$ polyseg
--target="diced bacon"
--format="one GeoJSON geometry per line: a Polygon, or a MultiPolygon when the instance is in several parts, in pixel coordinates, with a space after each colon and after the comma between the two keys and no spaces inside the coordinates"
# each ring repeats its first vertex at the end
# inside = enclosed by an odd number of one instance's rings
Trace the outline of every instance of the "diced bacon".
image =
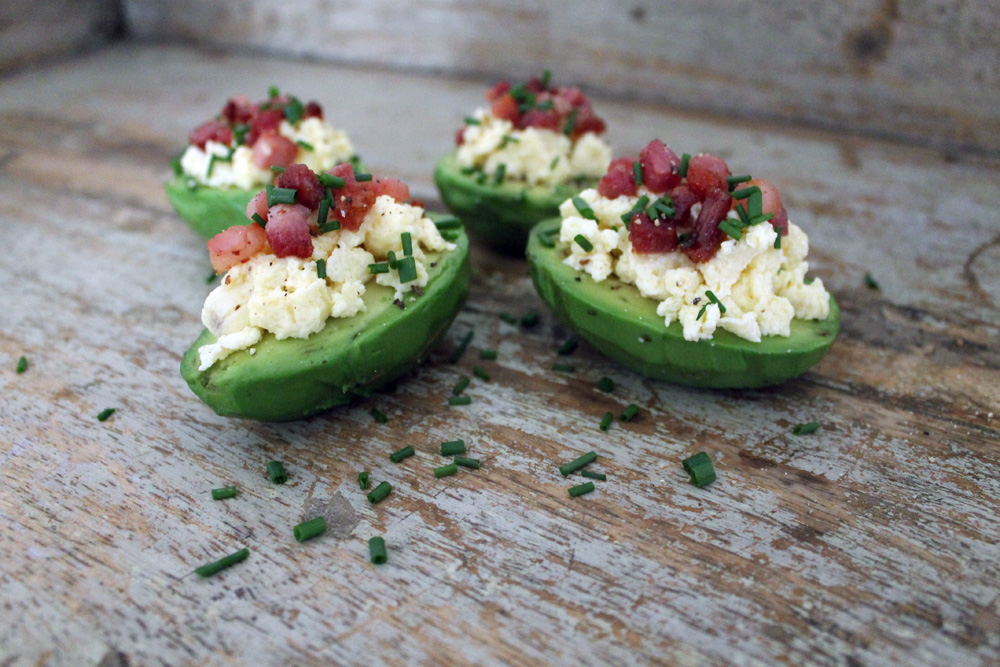
{"type": "Polygon", "coordinates": [[[502,80],[496,84],[493,88],[489,89],[486,94],[486,100],[491,102],[505,95],[510,91],[512,86],[508,81],[502,80]]]}
{"type": "Polygon", "coordinates": [[[275,254],[279,257],[295,256],[302,258],[312,257],[313,247],[308,220],[309,210],[304,206],[297,204],[278,204],[270,207],[266,229],[267,240],[275,254]]]}
{"type": "Polygon", "coordinates": [[[372,191],[376,197],[384,195],[390,196],[398,202],[406,202],[410,197],[409,186],[398,179],[386,178],[377,178],[370,182],[361,184],[372,191]]]}
{"type": "Polygon", "coordinates": [[[707,153],[702,153],[691,158],[688,165],[687,176],[687,184],[694,192],[704,197],[711,191],[716,189],[727,190],[728,184],[726,180],[731,174],[726,162],[717,156],[707,153]]]}
{"type": "Polygon", "coordinates": [[[281,188],[291,188],[297,190],[296,203],[303,205],[311,211],[317,209],[325,193],[317,175],[305,164],[298,163],[289,165],[283,173],[278,174],[274,180],[274,186],[281,188]]]}
{"type": "MultiPolygon", "coordinates": [[[[780,228],[784,237],[788,231],[788,216],[777,188],[764,179],[753,179],[747,182],[739,184],[736,188],[741,189],[756,186],[760,188],[762,196],[762,213],[775,213],[770,222],[774,228],[780,228]]],[[[747,199],[734,200],[733,205],[742,204],[745,208],[749,205],[747,199]]]]}
{"type": "Polygon", "coordinates": [[[555,131],[559,131],[562,125],[562,121],[559,115],[553,110],[549,110],[531,109],[522,115],[517,123],[519,129],[524,129],[530,127],[555,131]]]}
{"type": "Polygon", "coordinates": [[[457,146],[461,146],[464,142],[464,134],[466,127],[464,125],[458,129],[456,133],[455,140],[457,146]]]}
{"type": "Polygon", "coordinates": [[[516,125],[520,117],[519,103],[509,93],[493,100],[491,107],[491,111],[494,117],[512,122],[516,125]]]}
{"type": "Polygon", "coordinates": [[[291,164],[297,155],[298,151],[297,145],[289,139],[275,132],[269,132],[261,135],[253,145],[253,159],[256,166],[262,169],[267,169],[273,166],[280,166],[285,167],[291,164]]]}
{"type": "Polygon", "coordinates": [[[695,194],[687,185],[680,185],[670,190],[670,196],[673,202],[673,206],[675,213],[674,220],[683,225],[690,223],[690,212],[693,205],[700,202],[702,198],[695,194]]]}
{"type": "Polygon", "coordinates": [[[694,262],[707,262],[716,254],[726,234],[719,229],[719,225],[726,217],[731,207],[731,198],[726,189],[716,189],[709,192],[703,201],[694,229],[694,242],[683,248],[684,253],[694,262]]]}
{"type": "Polygon", "coordinates": [[[248,261],[257,254],[265,250],[268,244],[268,235],[257,223],[244,226],[233,226],[216,235],[207,242],[211,264],[217,273],[222,273],[237,265],[248,261]]]}
{"type": "Polygon", "coordinates": [[[612,199],[622,195],[635,195],[637,188],[633,168],[635,158],[623,157],[611,161],[607,172],[597,186],[598,193],[605,198],[612,199]]]}
{"type": "Polygon", "coordinates": [[[230,125],[242,124],[246,124],[251,122],[256,112],[255,108],[251,101],[245,96],[238,96],[228,100],[223,109],[222,116],[230,125]]]}
{"type": "Polygon", "coordinates": [[[546,91],[546,86],[539,77],[534,77],[525,83],[525,91],[536,96],[546,91]]]}
{"type": "Polygon", "coordinates": [[[591,112],[581,112],[578,116],[573,132],[571,134],[571,138],[575,139],[586,133],[602,134],[606,128],[605,122],[591,112]]]}
{"type": "Polygon", "coordinates": [[[249,202],[246,210],[248,219],[251,219],[255,213],[266,222],[268,218],[267,191],[261,190],[249,202]]]}
{"type": "Polygon", "coordinates": [[[191,132],[189,136],[189,143],[203,150],[207,142],[212,141],[228,145],[232,140],[232,130],[224,123],[217,120],[211,120],[201,125],[191,132]]]}
{"type": "Polygon", "coordinates": [[[324,117],[323,110],[320,104],[315,101],[310,101],[304,106],[303,118],[309,118],[313,117],[323,119],[324,117]]]}
{"type": "Polygon", "coordinates": [[[283,111],[276,109],[268,109],[266,110],[257,112],[252,121],[251,128],[246,138],[247,144],[252,147],[262,135],[269,133],[276,133],[284,117],[283,111]]]}
{"type": "Polygon", "coordinates": [[[658,193],[665,192],[678,185],[681,181],[680,176],[676,174],[676,170],[680,163],[678,156],[660,141],[654,139],[640,152],[639,159],[642,169],[643,183],[650,190],[658,193]]]}
{"type": "Polygon", "coordinates": [[[334,204],[331,215],[340,222],[343,228],[350,231],[356,231],[362,224],[376,197],[372,190],[364,187],[365,183],[358,183],[354,175],[353,167],[348,163],[341,163],[334,167],[329,173],[344,179],[346,185],[342,188],[333,190],[334,204]]]}
{"type": "Polygon", "coordinates": [[[678,239],[676,225],[672,221],[660,220],[653,221],[645,212],[637,213],[632,219],[629,228],[629,239],[635,253],[640,254],[665,253],[674,251],[678,244],[678,239]]]}

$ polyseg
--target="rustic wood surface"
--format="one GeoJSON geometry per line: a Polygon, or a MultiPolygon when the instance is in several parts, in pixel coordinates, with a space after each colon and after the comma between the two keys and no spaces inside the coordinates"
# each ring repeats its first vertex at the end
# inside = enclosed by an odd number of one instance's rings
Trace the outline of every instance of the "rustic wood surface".
{"type": "Polygon", "coordinates": [[[117,0],[0,0],[0,72],[28,64],[41,59],[68,54],[82,48],[93,47],[110,39],[120,27],[120,16],[124,14],[117,0]]]}
{"type": "Polygon", "coordinates": [[[431,167],[489,83],[128,45],[0,80],[0,227],[6,251],[0,261],[4,301],[0,322],[0,665],[245,664],[700,664],[995,665],[1000,650],[1000,290],[1000,164],[836,135],[722,121],[658,106],[594,99],[618,151],[634,150],[656,135],[681,150],[708,149],[779,184],[793,219],[810,234],[814,270],[842,303],[843,333],[825,360],[805,377],[772,390],[719,392],[692,390],[639,378],[582,345],[572,356],[575,375],[548,371],[566,332],[535,297],[523,260],[501,258],[477,246],[470,300],[425,367],[391,393],[302,422],[272,425],[219,418],[195,398],[177,374],[181,354],[197,334],[209,268],[204,246],[173,213],[160,187],[190,128],[215,113],[230,94],[262,96],[269,84],[321,101],[376,171],[400,176],[433,205],[431,167]],[[609,479],[588,496],[571,499],[557,465],[593,449],[609,479]],[[484,468],[441,480],[432,477],[440,441],[463,437],[484,468]],[[714,456],[719,479],[705,490],[689,485],[679,460],[701,449],[714,456]],[[207,581],[191,575],[192,568],[247,545],[249,560],[207,581]],[[476,364],[488,369],[492,382],[472,381],[468,407],[447,407],[450,388],[476,364]],[[396,487],[386,502],[370,507],[355,480],[362,469],[396,487]],[[305,545],[292,540],[291,526],[318,513],[328,518],[329,534],[305,545]],[[635,401],[640,418],[599,432],[600,416],[635,401]],[[377,533],[387,538],[390,562],[377,568],[367,561],[366,540],[377,533]],[[541,324],[527,330],[499,321],[499,312],[520,313],[542,309],[541,324]],[[291,480],[280,488],[267,482],[264,463],[283,459],[291,480]],[[457,366],[446,362],[459,336],[471,328],[476,338],[457,366]],[[238,484],[239,498],[213,503],[210,488],[238,484]],[[795,438],[791,427],[815,419],[823,424],[816,435],[795,438]],[[394,466],[387,454],[412,443],[418,455],[394,466]],[[595,389],[602,375],[616,380],[612,395],[595,389]],[[499,349],[496,362],[477,359],[482,347],[499,349]],[[391,416],[384,426],[371,420],[373,406],[391,416]],[[108,406],[118,411],[102,424],[94,416],[108,406]],[[30,360],[25,374],[13,372],[21,354],[30,360]],[[881,288],[864,286],[869,270],[881,288]]]}

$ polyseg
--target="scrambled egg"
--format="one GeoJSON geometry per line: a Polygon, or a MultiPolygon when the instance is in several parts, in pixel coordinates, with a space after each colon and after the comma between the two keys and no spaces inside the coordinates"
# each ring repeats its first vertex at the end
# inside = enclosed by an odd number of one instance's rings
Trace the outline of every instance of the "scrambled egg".
{"type": "Polygon", "coordinates": [[[337,230],[313,238],[314,255],[307,259],[292,257],[279,258],[272,254],[259,254],[246,263],[231,268],[220,285],[208,295],[202,311],[202,322],[217,338],[216,342],[200,347],[200,370],[204,370],[236,351],[251,347],[260,341],[265,331],[271,332],[277,339],[304,338],[321,330],[329,318],[347,318],[365,310],[364,296],[369,280],[394,289],[397,297],[428,284],[425,251],[453,250],[457,246],[444,240],[432,220],[426,217],[422,208],[398,202],[390,196],[378,196],[358,231],[337,230]],[[399,258],[404,257],[401,237],[404,232],[410,232],[417,274],[413,281],[401,284],[397,270],[372,275],[367,266],[386,259],[391,250],[399,258]],[[326,279],[317,275],[317,262],[326,259],[326,279]]]}
{"type": "Polygon", "coordinates": [[[463,142],[457,149],[457,160],[460,167],[481,169],[489,176],[494,176],[500,165],[504,165],[504,180],[525,182],[529,185],[554,186],[582,178],[601,178],[606,171],[611,159],[611,147],[595,133],[585,133],[575,143],[563,133],[546,129],[532,128],[517,130],[510,121],[496,118],[488,110],[481,108],[473,115],[479,124],[468,124],[463,131],[463,142]]]}
{"type": "Polygon", "coordinates": [[[656,311],[668,327],[674,320],[682,323],[684,339],[694,341],[712,338],[718,327],[750,341],[759,342],[762,336],[774,335],[789,336],[791,319],[825,319],[829,313],[829,295],[819,278],[806,283],[808,238],[800,228],[789,222],[789,233],[781,239],[780,249],[773,248],[777,234],[769,223],[761,223],[746,229],[740,240],[727,238],[711,261],[696,264],[681,252],[635,254],[621,216],[632,209],[639,197],[621,196],[615,199],[602,198],[595,189],[587,189],[579,195],[593,210],[599,221],[582,218],[571,200],[564,202],[559,210],[563,218],[559,241],[569,244],[569,254],[563,263],[591,275],[598,283],[613,275],[625,283],[635,285],[642,295],[660,302],[656,311]],[[585,251],[573,239],[582,234],[593,245],[592,251],[585,251]],[[725,308],[725,312],[706,295],[710,290],[725,308]]]}
{"type": "MultiPolygon", "coordinates": [[[[208,141],[204,150],[190,144],[180,159],[180,164],[184,173],[202,185],[218,188],[234,187],[247,190],[258,188],[271,183],[274,175],[269,169],[261,169],[254,164],[252,148],[242,145],[235,148],[230,158],[226,159],[232,147],[218,142],[208,141]]],[[[333,128],[319,117],[309,117],[293,125],[283,120],[278,129],[280,134],[294,142],[303,142],[312,148],[307,148],[299,144],[299,150],[294,162],[304,164],[317,173],[328,171],[339,163],[347,161],[354,155],[354,148],[345,132],[333,128]]]]}

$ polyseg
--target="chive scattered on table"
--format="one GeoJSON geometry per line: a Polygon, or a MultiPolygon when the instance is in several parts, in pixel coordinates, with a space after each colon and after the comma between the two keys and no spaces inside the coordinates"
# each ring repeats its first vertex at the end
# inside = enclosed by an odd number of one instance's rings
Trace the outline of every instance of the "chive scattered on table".
{"type": "Polygon", "coordinates": [[[529,328],[535,326],[538,322],[540,316],[538,310],[531,310],[521,317],[520,324],[523,326],[529,328]]]}
{"type": "Polygon", "coordinates": [[[581,476],[592,479],[603,481],[607,481],[607,475],[603,473],[599,473],[586,470],[581,470],[581,476]]]}
{"type": "Polygon", "coordinates": [[[386,415],[376,408],[372,408],[370,412],[372,416],[378,423],[383,424],[388,423],[389,419],[386,415]]]}
{"type": "Polygon", "coordinates": [[[497,350],[491,349],[481,349],[479,352],[479,358],[486,360],[496,360],[498,356],[497,350]]]}
{"type": "Polygon", "coordinates": [[[596,452],[591,451],[559,467],[559,471],[563,476],[567,476],[583,468],[596,460],[597,456],[596,452]]]}
{"type": "Polygon", "coordinates": [[[288,477],[282,463],[276,460],[269,462],[266,466],[266,468],[270,481],[275,484],[286,484],[288,477]]]}
{"type": "Polygon", "coordinates": [[[692,484],[700,488],[712,483],[716,480],[716,475],[712,461],[708,454],[702,451],[682,461],[682,466],[689,474],[692,484]]]}
{"type": "Polygon", "coordinates": [[[624,422],[628,422],[632,420],[637,415],[639,411],[639,407],[634,403],[627,406],[624,410],[620,416],[620,420],[624,422]]]}
{"type": "Polygon", "coordinates": [[[453,406],[470,405],[472,401],[471,397],[465,395],[461,396],[452,396],[448,398],[448,403],[453,406]]]}
{"type": "Polygon", "coordinates": [[[359,486],[361,490],[367,490],[370,485],[370,474],[366,471],[361,471],[358,476],[358,480],[359,486]]]}
{"type": "Polygon", "coordinates": [[[28,362],[26,356],[20,356],[17,363],[16,368],[16,374],[22,374],[27,370],[28,366],[28,362]]]}
{"type": "Polygon", "coordinates": [[[387,562],[387,552],[384,538],[380,536],[376,536],[369,539],[368,543],[370,560],[373,564],[379,565],[387,562]]]}
{"type": "Polygon", "coordinates": [[[211,495],[213,500],[222,500],[232,498],[238,495],[238,489],[234,485],[229,487],[224,487],[211,490],[211,495]]]}
{"type": "Polygon", "coordinates": [[[591,492],[595,490],[595,486],[593,482],[588,482],[574,486],[568,489],[568,492],[571,497],[577,497],[591,492]]]}
{"type": "Polygon", "coordinates": [[[371,504],[376,504],[382,500],[390,494],[392,490],[392,486],[389,482],[383,481],[378,484],[372,491],[367,494],[367,498],[371,504]]]}
{"type": "Polygon", "coordinates": [[[554,363],[551,368],[553,371],[571,373],[575,372],[576,369],[574,365],[565,363],[554,363]]]}
{"type": "Polygon", "coordinates": [[[247,547],[240,550],[214,562],[195,568],[194,572],[201,577],[209,577],[231,566],[244,560],[248,557],[249,551],[247,547]]]}
{"type": "Polygon", "coordinates": [[[601,391],[606,393],[610,393],[614,391],[615,385],[614,381],[608,377],[601,377],[597,383],[597,388],[601,391]]]}
{"type": "Polygon", "coordinates": [[[499,318],[503,321],[509,324],[516,325],[518,324],[518,318],[511,313],[505,311],[499,314],[499,318]]]}
{"type": "Polygon", "coordinates": [[[456,456],[453,461],[456,465],[472,469],[479,469],[481,464],[478,459],[469,458],[461,456],[456,456]]]}
{"type": "Polygon", "coordinates": [[[459,396],[469,385],[471,381],[467,376],[463,376],[456,384],[452,389],[452,396],[459,396]]]}
{"type": "Polygon", "coordinates": [[[798,436],[803,435],[812,434],[819,430],[820,426],[818,422],[813,421],[813,422],[804,423],[796,425],[793,429],[793,434],[798,436]]]}
{"type": "Polygon", "coordinates": [[[433,472],[435,477],[437,478],[454,475],[458,472],[458,467],[456,463],[452,463],[434,469],[433,472]]]}
{"type": "Polygon", "coordinates": [[[475,376],[488,383],[491,379],[491,376],[483,369],[481,367],[475,366],[472,371],[475,376]]]}
{"type": "Polygon", "coordinates": [[[103,422],[110,418],[116,411],[116,408],[106,408],[100,412],[96,417],[99,422],[103,422]]]}
{"type": "Polygon", "coordinates": [[[603,417],[599,425],[599,429],[603,431],[607,431],[612,423],[614,418],[613,412],[607,411],[603,417]]]}
{"type": "Polygon", "coordinates": [[[458,363],[474,336],[474,330],[469,330],[460,340],[458,345],[449,359],[449,362],[453,364],[458,363]]]}
{"type": "Polygon", "coordinates": [[[866,286],[871,289],[879,289],[879,285],[870,272],[866,272],[864,276],[864,282],[866,286]]]}
{"type": "Polygon", "coordinates": [[[452,456],[465,453],[466,451],[465,441],[460,439],[458,440],[442,442],[440,451],[442,456],[452,456]]]}
{"type": "Polygon", "coordinates": [[[575,336],[569,336],[559,347],[556,352],[560,355],[567,355],[573,352],[577,348],[579,341],[575,336]]]}
{"type": "Polygon", "coordinates": [[[390,460],[394,463],[398,463],[414,455],[416,450],[411,446],[407,446],[390,454],[390,460]]]}
{"type": "Polygon", "coordinates": [[[325,532],[327,527],[325,519],[321,515],[299,524],[293,527],[293,535],[298,542],[303,542],[318,536],[325,532]]]}

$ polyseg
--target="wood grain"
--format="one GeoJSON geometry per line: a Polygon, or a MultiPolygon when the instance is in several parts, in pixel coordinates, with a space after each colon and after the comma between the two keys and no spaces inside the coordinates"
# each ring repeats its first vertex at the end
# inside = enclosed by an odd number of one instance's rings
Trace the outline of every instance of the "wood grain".
{"type": "Polygon", "coordinates": [[[546,312],[532,290],[525,264],[474,247],[474,279],[468,304],[426,365],[393,392],[306,421],[272,425],[218,418],[192,395],[178,375],[179,356],[197,334],[208,264],[203,245],[171,211],[160,187],[187,132],[236,92],[259,96],[270,82],[323,103],[332,122],[346,128],[373,170],[400,176],[432,203],[431,166],[449,147],[456,124],[481,99],[482,83],[125,44],[37,74],[5,78],[0,110],[0,229],[7,247],[0,263],[6,305],[0,314],[0,534],[0,664],[414,664],[991,664],[1000,651],[1000,428],[1000,301],[994,259],[1000,251],[1000,165],[850,137],[697,117],[663,106],[596,98],[618,152],[634,150],[656,135],[683,150],[710,149],[780,185],[793,219],[811,235],[813,266],[843,305],[843,334],[824,361],[802,379],[771,390],[717,392],[692,390],[642,379],[581,346],[572,356],[574,375],[548,371],[567,331],[546,312]],[[592,448],[609,480],[588,496],[571,500],[557,466],[592,448]],[[484,468],[435,480],[440,441],[463,437],[484,468]],[[679,461],[700,449],[713,455],[720,480],[704,490],[688,485],[679,461]],[[197,580],[192,568],[248,545],[249,560],[210,580],[197,580]],[[450,388],[476,364],[489,370],[491,382],[472,381],[468,407],[447,407],[450,388]],[[329,518],[331,533],[305,545],[293,541],[290,527],[318,512],[329,518]],[[389,499],[371,507],[355,481],[362,468],[396,487],[389,499]],[[599,432],[600,416],[635,401],[640,418],[599,432]],[[528,330],[501,322],[498,313],[542,310],[541,324],[528,330]],[[366,539],[385,535],[390,563],[377,568],[367,562],[366,539]],[[263,473],[267,460],[283,459],[291,482],[274,488],[263,473]],[[476,337],[458,365],[447,362],[456,340],[471,328],[476,337]],[[212,502],[208,490],[233,483],[242,491],[233,501],[212,502]],[[816,419],[824,426],[812,437],[791,436],[793,425],[816,419]],[[387,455],[407,443],[418,455],[394,466],[387,455]],[[595,388],[602,375],[617,382],[610,396],[595,388]],[[372,406],[392,417],[384,426],[371,420],[372,406]],[[104,424],[94,418],[105,406],[119,410],[104,424]],[[498,349],[496,362],[476,358],[484,347],[498,349]],[[12,371],[20,354],[30,359],[26,374],[12,371]],[[864,271],[873,273],[882,288],[865,288],[864,271]],[[412,106],[418,90],[436,103],[412,106]]]}
{"type": "Polygon", "coordinates": [[[113,0],[47,0],[40,2],[29,0],[0,0],[0,72],[23,66],[42,59],[69,54],[84,48],[93,47],[108,41],[120,28],[120,4],[113,0]]]}

